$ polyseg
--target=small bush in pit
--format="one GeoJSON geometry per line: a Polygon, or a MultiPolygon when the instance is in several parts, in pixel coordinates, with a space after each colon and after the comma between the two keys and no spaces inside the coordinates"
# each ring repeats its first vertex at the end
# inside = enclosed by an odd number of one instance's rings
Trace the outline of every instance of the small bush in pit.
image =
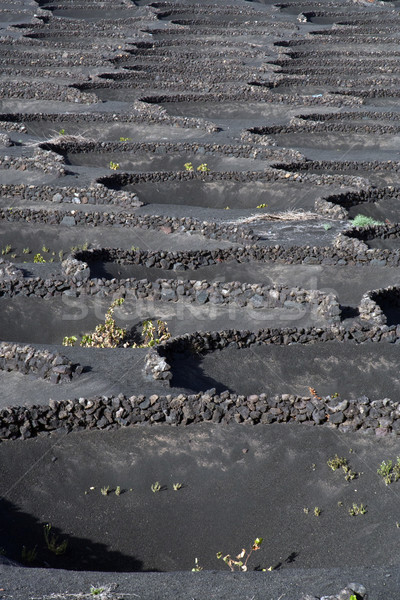
{"type": "Polygon", "coordinates": [[[33,262],[36,263],[45,263],[46,261],[43,256],[39,253],[35,254],[33,262]]]}
{"type": "MultiPolygon", "coordinates": [[[[124,301],[123,297],[113,301],[107,311],[105,317],[105,323],[97,325],[93,333],[85,334],[81,337],[80,346],[84,347],[105,348],[115,348],[122,345],[123,340],[126,336],[126,329],[117,327],[113,314],[116,307],[122,305],[124,301]]],[[[64,343],[65,341],[72,342],[75,336],[64,337],[63,345],[74,345],[74,343],[64,343]]]]}
{"type": "Polygon", "coordinates": [[[49,524],[45,524],[43,529],[44,531],[44,536],[47,547],[51,552],[58,556],[65,554],[68,544],[68,540],[64,540],[59,543],[59,537],[51,533],[52,526],[49,524]]]}
{"type": "Polygon", "coordinates": [[[172,336],[168,330],[167,323],[161,320],[157,320],[157,326],[150,320],[148,320],[143,323],[142,329],[142,333],[143,343],[139,344],[134,343],[132,346],[134,348],[147,348],[152,347],[159,344],[164,341],[168,340],[172,336]]]}
{"type": "Polygon", "coordinates": [[[252,546],[250,551],[248,551],[246,556],[246,550],[244,547],[242,550],[236,557],[236,560],[229,555],[223,556],[222,552],[217,552],[217,559],[222,559],[229,567],[231,571],[235,571],[236,568],[239,571],[247,571],[248,569],[247,564],[250,557],[253,552],[259,550],[262,544],[263,538],[256,538],[252,546]]]}
{"type": "Polygon", "coordinates": [[[370,217],[364,215],[358,214],[351,222],[352,226],[355,227],[365,227],[373,225],[383,225],[384,223],[380,221],[378,221],[370,217]]]}
{"type": "Polygon", "coordinates": [[[119,169],[120,167],[119,163],[118,163],[111,161],[110,160],[109,167],[110,169],[115,171],[119,169]]]}

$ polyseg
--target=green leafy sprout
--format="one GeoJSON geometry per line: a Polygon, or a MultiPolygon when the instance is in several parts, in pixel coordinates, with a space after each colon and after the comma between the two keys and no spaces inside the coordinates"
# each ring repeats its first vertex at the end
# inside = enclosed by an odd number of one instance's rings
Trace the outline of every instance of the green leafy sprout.
{"type": "Polygon", "coordinates": [[[161,491],[161,486],[159,482],[157,481],[151,485],[151,489],[153,493],[156,493],[161,491]]]}

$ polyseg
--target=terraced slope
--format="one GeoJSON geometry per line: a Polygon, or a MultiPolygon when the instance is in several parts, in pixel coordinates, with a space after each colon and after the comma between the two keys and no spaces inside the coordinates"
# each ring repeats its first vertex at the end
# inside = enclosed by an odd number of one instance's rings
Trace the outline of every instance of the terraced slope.
{"type": "Polygon", "coordinates": [[[0,415],[0,546],[3,555],[1,599],[89,597],[92,583],[101,598],[267,598],[394,598],[398,587],[398,538],[397,491],[400,419],[399,381],[400,307],[400,218],[399,3],[344,0],[309,3],[237,0],[190,1],[0,0],[0,415]],[[216,554],[239,551],[261,535],[264,541],[247,565],[261,572],[229,577],[216,554]],[[106,317],[108,338],[92,335],[106,317]]]}

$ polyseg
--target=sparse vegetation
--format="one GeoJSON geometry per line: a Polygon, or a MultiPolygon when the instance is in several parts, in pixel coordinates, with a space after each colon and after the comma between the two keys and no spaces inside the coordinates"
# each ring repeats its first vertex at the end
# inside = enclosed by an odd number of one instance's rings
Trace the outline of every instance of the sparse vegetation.
{"type": "Polygon", "coordinates": [[[107,496],[109,494],[110,490],[110,486],[105,486],[101,488],[101,491],[100,489],[102,495],[107,496]]]}
{"type": "Polygon", "coordinates": [[[266,208],[268,207],[268,204],[264,203],[257,205],[258,210],[259,209],[266,208]]]}
{"type": "MultiPolygon", "coordinates": [[[[207,163],[201,163],[201,164],[197,166],[196,171],[201,172],[207,172],[211,169],[209,169],[207,163]]],[[[184,167],[187,172],[194,172],[194,167],[192,163],[193,162],[188,162],[184,164],[184,167]]]]}
{"type": "Polygon", "coordinates": [[[33,262],[36,263],[45,263],[46,261],[43,256],[39,253],[35,254],[33,262]]]}
{"type": "Polygon", "coordinates": [[[157,493],[157,492],[161,491],[161,486],[159,482],[157,480],[155,483],[151,484],[151,489],[153,493],[157,493]]]}
{"type": "Polygon", "coordinates": [[[203,569],[204,568],[200,566],[198,560],[197,556],[194,560],[195,564],[194,568],[192,568],[192,572],[201,572],[203,569]]]}
{"type": "Polygon", "coordinates": [[[353,502],[352,507],[349,508],[349,514],[352,516],[356,516],[365,514],[367,512],[367,508],[362,503],[359,505],[353,502]]]}
{"type": "Polygon", "coordinates": [[[247,571],[248,569],[247,564],[250,557],[253,552],[259,550],[264,539],[260,537],[256,538],[250,550],[247,553],[245,547],[234,559],[229,555],[225,555],[224,557],[222,552],[217,552],[217,559],[222,559],[229,567],[231,571],[247,571]]]}
{"type": "Polygon", "coordinates": [[[59,543],[59,538],[51,532],[52,527],[49,523],[44,525],[43,532],[44,530],[44,536],[47,547],[51,552],[57,556],[65,554],[68,546],[68,541],[66,539],[59,543]]]}
{"type": "Polygon", "coordinates": [[[143,340],[144,340],[142,344],[133,344],[133,348],[145,348],[152,347],[159,344],[164,341],[168,340],[171,336],[170,331],[169,333],[167,323],[161,320],[157,320],[156,326],[151,320],[147,320],[143,323],[142,330],[142,336],[143,340]]]}
{"type": "MultiPolygon", "coordinates": [[[[124,301],[123,297],[113,301],[107,311],[105,317],[105,322],[96,326],[95,331],[92,333],[85,334],[81,337],[80,346],[84,347],[101,348],[115,348],[121,345],[127,334],[126,329],[118,327],[113,316],[115,308],[122,305],[124,301]]],[[[76,342],[75,336],[64,336],[63,345],[73,346],[76,342]]]]}
{"type": "Polygon", "coordinates": [[[318,517],[320,516],[322,511],[321,510],[320,508],[316,506],[314,509],[314,516],[318,517]]]}
{"type": "Polygon", "coordinates": [[[334,471],[340,468],[344,471],[346,481],[352,481],[358,477],[358,473],[352,470],[349,465],[347,459],[343,457],[340,457],[336,454],[335,456],[327,461],[328,466],[334,471]]]}
{"type": "Polygon", "coordinates": [[[121,492],[121,487],[119,486],[117,486],[115,490],[115,494],[116,496],[120,496],[121,492]]]}
{"type": "Polygon", "coordinates": [[[5,246],[6,247],[2,249],[1,252],[2,255],[6,255],[10,253],[12,249],[12,246],[9,244],[5,246]]]}
{"type": "Polygon", "coordinates": [[[21,554],[21,558],[22,562],[27,564],[31,564],[35,562],[37,558],[37,546],[31,549],[29,549],[25,546],[23,546],[22,549],[21,554]]]}
{"type": "Polygon", "coordinates": [[[181,489],[183,484],[181,483],[174,483],[173,486],[173,490],[176,491],[180,490],[181,489]]]}
{"type": "Polygon", "coordinates": [[[110,169],[115,171],[119,169],[120,168],[120,164],[116,162],[110,161],[109,166],[110,169]]]}
{"type": "Polygon", "coordinates": [[[393,466],[393,460],[383,461],[382,462],[377,471],[378,475],[382,477],[386,485],[390,485],[393,482],[397,482],[400,478],[400,456],[398,456],[395,465],[393,466]]]}

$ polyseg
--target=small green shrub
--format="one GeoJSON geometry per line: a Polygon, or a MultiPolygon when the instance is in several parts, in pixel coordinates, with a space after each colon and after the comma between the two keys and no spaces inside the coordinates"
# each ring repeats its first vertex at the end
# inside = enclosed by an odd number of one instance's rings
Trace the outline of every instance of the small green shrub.
{"type": "Polygon", "coordinates": [[[110,169],[115,171],[119,169],[120,168],[120,164],[112,161],[110,161],[109,166],[110,169]]]}
{"type": "Polygon", "coordinates": [[[137,344],[135,343],[131,346],[134,348],[148,348],[157,345],[171,337],[171,335],[168,329],[167,323],[161,320],[157,320],[156,326],[151,320],[145,320],[142,327],[142,332],[143,344],[137,344]]]}
{"type": "Polygon", "coordinates": [[[157,492],[161,491],[161,486],[159,482],[157,480],[155,483],[151,485],[151,489],[153,493],[157,493],[157,492]]]}
{"type": "Polygon", "coordinates": [[[355,227],[365,227],[373,225],[383,225],[384,223],[380,221],[378,221],[370,217],[360,214],[358,214],[351,222],[352,226],[355,227]]]}
{"type": "Polygon", "coordinates": [[[378,475],[382,477],[386,485],[390,485],[391,483],[400,480],[400,456],[397,456],[396,463],[394,466],[392,460],[384,461],[383,460],[377,471],[378,475]]]}
{"type": "Polygon", "coordinates": [[[353,503],[352,507],[349,508],[349,514],[352,516],[364,515],[367,511],[367,507],[362,504],[358,505],[355,503],[353,503]]]}
{"type": "Polygon", "coordinates": [[[46,261],[43,256],[39,253],[35,254],[33,262],[36,263],[45,263],[46,261]]]}

